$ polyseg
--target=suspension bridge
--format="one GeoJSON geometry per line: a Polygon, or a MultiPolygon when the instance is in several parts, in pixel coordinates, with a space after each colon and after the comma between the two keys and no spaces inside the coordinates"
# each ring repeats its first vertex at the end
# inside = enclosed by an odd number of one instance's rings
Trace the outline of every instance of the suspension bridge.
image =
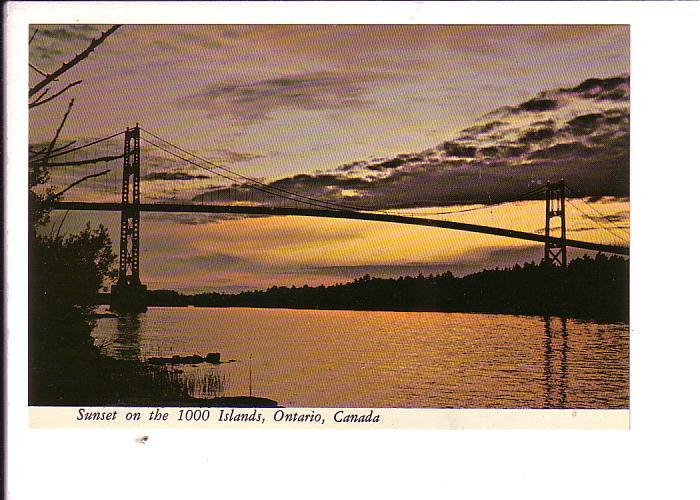
{"type": "MultiPolygon", "coordinates": [[[[577,196],[563,180],[538,186],[500,204],[525,200],[544,199],[545,228],[543,234],[433,218],[423,214],[399,215],[388,209],[376,210],[339,202],[337,198],[312,196],[300,193],[238,173],[219,161],[215,162],[187,150],[138,125],[121,132],[80,145],[70,142],[60,147],[51,144],[41,149],[30,149],[30,164],[43,165],[51,172],[52,185],[61,184],[65,186],[47,198],[45,205],[52,210],[109,211],[121,213],[118,280],[111,290],[111,307],[116,310],[133,311],[145,310],[146,286],[140,281],[140,213],[145,212],[258,215],[263,216],[298,216],[361,220],[432,227],[518,239],[544,244],[544,260],[555,266],[567,267],[567,247],[629,256],[628,241],[600,221],[605,220],[614,227],[614,222],[591,206],[598,216],[586,214],[581,207],[574,204],[567,194],[577,196]],[[566,206],[572,206],[621,241],[620,245],[590,242],[567,238],[566,206]],[[154,193],[144,199],[141,188],[143,180],[152,184],[154,193]],[[145,144],[156,153],[145,160],[141,150],[145,144]],[[142,174],[143,164],[149,164],[155,171],[142,174]],[[186,198],[181,197],[183,192],[190,193],[186,198]]],[[[482,205],[465,211],[491,207],[495,204],[471,202],[482,205]]],[[[459,213],[464,209],[439,214],[459,213]]]]}

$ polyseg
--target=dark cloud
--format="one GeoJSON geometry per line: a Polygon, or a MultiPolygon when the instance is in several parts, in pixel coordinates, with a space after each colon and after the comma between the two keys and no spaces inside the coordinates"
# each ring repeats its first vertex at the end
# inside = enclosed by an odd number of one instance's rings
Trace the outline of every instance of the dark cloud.
{"type": "Polygon", "coordinates": [[[270,183],[270,186],[292,191],[299,189],[311,189],[314,191],[319,192],[330,187],[341,189],[362,189],[368,187],[372,182],[365,179],[354,177],[349,177],[333,174],[322,174],[318,175],[300,174],[289,178],[282,179],[270,183]]]}
{"type": "MultiPolygon", "coordinates": [[[[629,110],[625,105],[613,104],[590,106],[591,111],[584,111],[590,95],[613,91],[624,85],[627,80],[622,77],[605,80],[591,79],[574,88],[543,92],[515,107],[503,108],[484,116],[500,115],[494,119],[462,129],[469,136],[445,142],[433,149],[343,165],[331,172],[295,175],[272,182],[270,187],[318,199],[365,209],[410,208],[458,205],[473,203],[497,203],[516,198],[522,193],[549,180],[563,178],[580,193],[589,196],[629,196],[629,110]],[[529,122],[525,113],[513,120],[513,114],[537,111],[529,122]],[[572,110],[579,114],[571,117],[572,110]]],[[[290,89],[314,89],[298,98],[304,103],[321,87],[308,83],[306,79],[286,78],[266,81],[260,88],[290,89]]],[[[244,186],[242,199],[252,203],[277,204],[274,197],[244,186]]],[[[252,94],[256,100],[259,88],[221,91],[226,96],[232,91],[241,95],[252,94]]],[[[229,188],[214,190],[195,201],[230,192],[229,188]]]]}
{"type": "Polygon", "coordinates": [[[536,98],[525,102],[519,105],[514,111],[517,112],[536,112],[549,111],[557,109],[558,105],[556,101],[551,99],[536,98]]]}
{"type": "Polygon", "coordinates": [[[517,157],[526,152],[530,147],[526,145],[512,145],[504,144],[506,145],[491,146],[479,149],[478,153],[478,157],[483,159],[498,158],[504,159],[517,157]]]}
{"type": "Polygon", "coordinates": [[[39,31],[35,40],[39,37],[45,37],[63,41],[82,40],[86,41],[91,39],[100,33],[100,28],[98,25],[80,24],[74,24],[72,25],[58,25],[54,26],[50,25],[38,26],[39,31]]]}
{"type": "Polygon", "coordinates": [[[489,132],[498,127],[506,123],[498,120],[494,121],[481,125],[477,125],[466,128],[461,131],[462,133],[475,134],[481,134],[489,132]]]}
{"type": "Polygon", "coordinates": [[[475,158],[478,148],[474,146],[470,145],[465,145],[450,141],[443,143],[443,147],[447,155],[450,156],[464,158],[475,158]]]}
{"type": "Polygon", "coordinates": [[[187,267],[191,264],[196,265],[200,263],[212,264],[216,264],[216,267],[222,267],[237,266],[243,264],[249,264],[253,261],[242,257],[234,255],[221,253],[208,253],[204,255],[194,255],[188,258],[187,267]]]}
{"type": "Polygon", "coordinates": [[[576,87],[565,89],[561,89],[564,91],[585,94],[594,92],[609,91],[617,89],[621,86],[626,84],[629,85],[630,79],[628,76],[621,76],[617,77],[613,77],[604,79],[596,78],[587,79],[576,87]]]}
{"type": "Polygon", "coordinates": [[[196,203],[208,203],[221,201],[234,202],[239,202],[243,201],[256,202],[256,199],[251,197],[251,191],[253,196],[258,192],[245,185],[233,184],[229,186],[216,188],[216,187],[207,189],[193,196],[189,201],[196,203]]]}
{"type": "Polygon", "coordinates": [[[569,142],[567,143],[560,143],[532,152],[529,156],[530,158],[539,159],[560,159],[574,157],[581,158],[590,156],[592,153],[592,148],[578,142],[569,142]]]}
{"type": "Polygon", "coordinates": [[[202,179],[206,179],[211,178],[207,175],[197,174],[191,174],[183,172],[169,172],[155,172],[146,174],[141,177],[142,180],[157,180],[178,181],[187,180],[202,179]]]}
{"type": "Polygon", "coordinates": [[[519,141],[528,144],[534,142],[539,142],[544,140],[553,138],[555,135],[555,130],[552,128],[548,128],[545,127],[541,128],[532,129],[528,130],[519,137],[519,141]]]}
{"type": "Polygon", "coordinates": [[[315,176],[298,176],[278,181],[277,185],[296,192],[337,202],[346,202],[365,209],[408,208],[435,206],[444,206],[474,203],[496,203],[515,198],[523,192],[552,179],[566,178],[568,183],[579,192],[589,195],[602,195],[625,196],[629,195],[629,154],[625,151],[614,152],[604,148],[592,148],[577,142],[552,145],[532,153],[526,163],[514,163],[513,158],[483,159],[466,163],[462,161],[448,163],[444,160],[435,163],[425,162],[388,171],[386,176],[374,179],[349,178],[343,173],[315,176]],[[341,189],[353,189],[357,195],[352,197],[340,197],[341,189]]]}
{"type": "Polygon", "coordinates": [[[596,97],[597,100],[609,100],[616,101],[625,100],[629,98],[629,93],[622,89],[617,89],[612,91],[603,93],[596,97]]]}
{"type": "Polygon", "coordinates": [[[620,101],[629,99],[629,88],[630,80],[629,76],[618,76],[620,77],[602,78],[593,78],[586,80],[577,86],[572,88],[561,89],[562,93],[576,94],[587,99],[593,99],[601,101],[609,100],[610,101],[620,101]]]}
{"type": "Polygon", "coordinates": [[[595,131],[601,124],[604,120],[604,117],[602,113],[589,113],[591,114],[580,115],[567,122],[567,130],[575,135],[586,135],[595,131]]]}
{"type": "Polygon", "coordinates": [[[380,171],[388,169],[392,169],[397,168],[405,164],[407,160],[403,158],[396,157],[392,159],[384,161],[367,166],[367,169],[371,170],[380,171]]]}
{"type": "MultiPolygon", "coordinates": [[[[512,115],[517,115],[523,113],[531,113],[551,111],[558,109],[559,105],[556,100],[546,96],[546,93],[541,93],[539,96],[524,102],[523,102],[516,106],[505,106],[497,109],[483,116],[495,116],[504,117],[512,115]]],[[[502,124],[497,121],[494,121],[491,130],[497,126],[502,124]]],[[[464,129],[463,132],[465,132],[470,129],[464,129]]],[[[489,123],[484,126],[490,125],[489,123]]]]}
{"type": "Polygon", "coordinates": [[[602,133],[587,138],[590,143],[602,148],[606,148],[611,153],[628,151],[630,146],[629,133],[621,133],[617,131],[611,131],[602,133]]]}
{"type": "Polygon", "coordinates": [[[72,25],[36,25],[30,26],[30,36],[37,28],[39,29],[30,47],[30,61],[42,61],[53,60],[59,56],[66,56],[72,52],[75,53],[78,46],[85,48],[87,42],[100,35],[101,31],[107,30],[107,26],[94,25],[88,24],[74,24],[72,25]]]}
{"type": "MultiPolygon", "coordinates": [[[[611,222],[613,223],[618,222],[629,222],[629,214],[619,213],[621,214],[614,214],[603,216],[595,216],[587,215],[588,218],[600,223],[611,222]]],[[[591,197],[588,202],[592,203],[600,201],[603,197],[591,197]]]]}
{"type": "Polygon", "coordinates": [[[629,154],[608,155],[604,149],[591,148],[579,143],[567,143],[546,148],[532,155],[527,163],[514,164],[511,158],[477,160],[470,164],[459,162],[449,164],[444,161],[433,163],[428,162],[391,170],[385,177],[374,179],[348,178],[344,173],[316,176],[297,176],[293,179],[284,179],[277,182],[277,186],[283,186],[291,191],[367,209],[409,208],[458,205],[472,203],[496,203],[516,198],[523,192],[552,179],[566,178],[568,183],[579,192],[589,195],[602,195],[625,196],[629,195],[629,154]],[[339,195],[343,189],[354,189],[356,196],[349,197],[339,195]]]}
{"type": "Polygon", "coordinates": [[[481,156],[484,157],[496,157],[498,156],[501,149],[497,146],[488,146],[490,147],[481,148],[479,151],[481,156]]]}
{"type": "MultiPolygon", "coordinates": [[[[488,174],[489,179],[486,183],[477,169],[458,164],[448,168],[435,169],[428,165],[422,165],[406,170],[393,170],[386,177],[370,180],[327,175],[297,180],[286,184],[298,192],[303,188],[306,194],[329,194],[338,193],[342,189],[353,189],[359,194],[354,197],[336,198],[336,201],[348,201],[354,206],[370,209],[387,208],[400,208],[445,205],[464,203],[470,200],[484,200],[484,189],[489,190],[488,184],[503,182],[502,188],[506,188],[511,176],[505,172],[493,173],[488,174]]],[[[501,194],[493,193],[499,199],[501,194]]]]}
{"type": "Polygon", "coordinates": [[[301,174],[267,183],[267,188],[263,191],[249,184],[242,185],[234,187],[214,188],[204,193],[197,195],[190,200],[196,202],[219,200],[243,201],[248,203],[271,204],[280,203],[294,197],[286,193],[294,193],[327,201],[341,202],[353,197],[343,195],[342,190],[365,190],[371,184],[370,180],[354,177],[348,177],[343,174],[328,173],[324,174],[301,174]]]}
{"type": "MultiPolygon", "coordinates": [[[[523,102],[516,106],[507,106],[494,111],[484,116],[506,116],[529,112],[542,112],[555,111],[563,105],[560,101],[561,96],[574,95],[586,99],[595,99],[601,101],[623,101],[629,99],[629,75],[604,79],[596,78],[589,79],[572,88],[563,88],[556,91],[541,92],[537,97],[523,102]]],[[[462,131],[464,133],[482,133],[490,130],[501,124],[498,120],[484,125],[471,127],[462,131]]],[[[550,124],[548,119],[532,124],[550,124]]]]}
{"type": "Polygon", "coordinates": [[[586,136],[589,142],[600,145],[606,145],[610,147],[615,147],[628,148],[629,126],[629,109],[613,109],[600,113],[591,113],[578,116],[568,121],[562,132],[568,133],[575,136],[586,136]]]}
{"type": "Polygon", "coordinates": [[[617,125],[625,125],[629,124],[629,110],[616,110],[609,110],[604,113],[605,120],[604,120],[606,124],[617,125]]]}
{"type": "Polygon", "coordinates": [[[424,159],[424,156],[420,154],[400,154],[395,157],[402,160],[406,163],[411,163],[420,161],[424,159]]]}
{"type": "Polygon", "coordinates": [[[258,153],[244,153],[223,148],[218,148],[212,152],[218,157],[216,158],[223,161],[238,162],[243,162],[265,157],[266,155],[258,153]]]}
{"type": "Polygon", "coordinates": [[[170,222],[174,224],[192,225],[193,226],[209,224],[225,221],[234,220],[240,220],[248,216],[233,214],[221,214],[187,213],[169,213],[147,212],[142,214],[142,218],[146,218],[149,220],[170,222]]]}
{"type": "Polygon", "coordinates": [[[232,119],[247,123],[265,120],[272,114],[284,109],[311,110],[341,110],[365,106],[368,102],[365,94],[367,85],[382,77],[376,74],[354,75],[326,72],[292,75],[252,82],[232,81],[213,84],[178,102],[184,106],[203,108],[217,115],[230,115],[232,119]]]}
{"type": "Polygon", "coordinates": [[[545,120],[540,120],[532,122],[532,126],[542,126],[551,127],[556,124],[555,120],[551,119],[547,119],[545,120]]]}
{"type": "MultiPolygon", "coordinates": [[[[413,163],[424,161],[426,158],[421,154],[399,154],[392,158],[386,159],[375,159],[368,161],[358,161],[342,165],[334,170],[341,172],[350,172],[362,170],[366,171],[377,172],[394,169],[413,163]]],[[[321,174],[324,172],[317,172],[317,174],[321,174]]]]}
{"type": "Polygon", "coordinates": [[[370,163],[366,161],[356,161],[354,162],[348,163],[342,165],[336,169],[338,171],[347,172],[359,169],[363,167],[365,167],[370,163]]]}

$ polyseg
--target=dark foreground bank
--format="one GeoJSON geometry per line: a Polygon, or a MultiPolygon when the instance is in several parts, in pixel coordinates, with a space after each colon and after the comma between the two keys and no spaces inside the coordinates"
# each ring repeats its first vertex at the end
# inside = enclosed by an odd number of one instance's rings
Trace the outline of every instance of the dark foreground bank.
{"type": "Polygon", "coordinates": [[[187,384],[180,376],[179,371],[174,367],[155,366],[135,361],[116,360],[97,353],[83,352],[61,362],[56,359],[51,360],[52,364],[45,366],[32,366],[30,376],[30,393],[29,404],[37,406],[123,406],[136,407],[140,406],[213,407],[278,407],[277,402],[267,398],[246,396],[211,398],[194,398],[190,396],[187,384]]]}
{"type": "Polygon", "coordinates": [[[176,366],[112,359],[102,352],[105,346],[96,345],[91,335],[96,319],[82,308],[51,308],[53,315],[42,314],[48,307],[34,309],[35,315],[30,317],[29,403],[34,406],[176,406],[276,407],[277,403],[270,399],[245,396],[205,399],[191,397],[192,388],[176,366]]]}

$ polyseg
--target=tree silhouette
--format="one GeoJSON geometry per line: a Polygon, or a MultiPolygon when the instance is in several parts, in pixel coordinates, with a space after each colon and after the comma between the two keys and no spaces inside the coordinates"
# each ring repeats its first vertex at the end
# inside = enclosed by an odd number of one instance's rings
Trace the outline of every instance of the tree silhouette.
{"type": "Polygon", "coordinates": [[[397,278],[376,278],[367,274],[348,283],[314,287],[284,287],[274,286],[264,291],[246,291],[232,295],[211,293],[183,296],[171,291],[152,291],[148,300],[154,305],[235,306],[256,307],[370,310],[472,312],[542,315],[553,314],[605,321],[627,321],[629,316],[629,260],[617,256],[609,257],[599,254],[593,259],[586,255],[582,258],[572,260],[567,269],[555,268],[546,262],[517,264],[511,268],[486,270],[462,277],[455,277],[450,271],[437,275],[404,276],[397,278]]]}
{"type": "MultiPolygon", "coordinates": [[[[93,231],[89,225],[77,235],[67,236],[61,234],[63,220],[56,231],[53,227],[48,236],[40,234],[40,229],[49,223],[49,210],[46,206],[46,201],[56,201],[71,188],[96,175],[87,175],[59,192],[50,184],[51,156],[73,144],[57,147],[58,140],[75,103],[72,98],[48,146],[29,150],[29,219],[31,256],[38,257],[32,261],[33,283],[44,293],[45,299],[54,284],[58,293],[54,301],[46,300],[47,308],[73,301],[73,307],[81,308],[84,295],[96,293],[107,280],[115,276],[111,268],[115,258],[106,229],[102,225],[93,231]],[[76,283],[76,278],[81,286],[62,287],[61,282],[76,283]],[[71,265],[75,271],[70,273],[71,265]],[[38,190],[41,185],[44,189],[38,190]]],[[[46,104],[82,82],[74,81],[64,86],[60,91],[42,99],[59,77],[84,60],[113,33],[118,29],[120,25],[114,25],[90,42],[88,47],[50,73],[43,72],[30,63],[30,67],[45,77],[29,89],[30,99],[43,89],[43,93],[29,103],[30,110],[46,104]]],[[[40,32],[37,27],[29,41],[29,46],[40,32]]]]}
{"type": "MultiPolygon", "coordinates": [[[[90,300],[109,280],[115,277],[114,265],[116,257],[106,228],[101,225],[94,230],[89,224],[77,234],[62,234],[64,218],[57,227],[46,228],[51,218],[45,202],[59,199],[68,190],[92,176],[86,176],[59,192],[50,183],[51,156],[69,147],[72,143],[58,147],[60,136],[74,105],[72,98],[48,145],[29,148],[28,182],[29,210],[29,286],[30,404],[63,400],[87,372],[87,365],[92,362],[97,351],[90,335],[94,322],[90,300]]],[[[75,81],[67,84],[60,90],[47,96],[59,77],[84,60],[119,27],[113,26],[91,42],[87,48],[50,73],[44,72],[31,63],[29,68],[45,76],[29,90],[29,111],[36,112],[44,105],[58,98],[83,81],[75,81]]],[[[41,34],[38,28],[29,40],[29,45],[41,34]]]]}

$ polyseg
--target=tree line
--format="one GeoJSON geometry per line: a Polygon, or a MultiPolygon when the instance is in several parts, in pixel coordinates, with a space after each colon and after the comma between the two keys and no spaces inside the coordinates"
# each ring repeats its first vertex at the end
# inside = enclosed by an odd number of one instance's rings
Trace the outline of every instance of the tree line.
{"type": "Polygon", "coordinates": [[[216,307],[246,307],[409,311],[482,312],[534,315],[560,315],[605,321],[629,321],[629,260],[622,257],[598,254],[593,258],[587,255],[571,261],[566,269],[556,268],[545,262],[520,264],[508,268],[487,270],[457,278],[450,272],[434,275],[403,276],[398,278],[380,278],[366,275],[351,282],[329,286],[274,286],[266,290],[246,291],[235,294],[209,293],[182,295],[172,291],[152,291],[149,295],[149,305],[216,307]]]}

